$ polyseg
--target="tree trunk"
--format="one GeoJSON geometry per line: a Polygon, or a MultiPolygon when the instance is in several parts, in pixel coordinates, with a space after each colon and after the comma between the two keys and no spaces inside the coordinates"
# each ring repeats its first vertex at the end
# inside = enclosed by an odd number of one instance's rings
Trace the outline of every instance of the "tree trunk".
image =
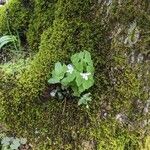
{"type": "MultiPolygon", "coordinates": [[[[2,88],[2,98],[5,114],[4,120],[11,130],[22,136],[27,136],[32,139],[39,137],[38,143],[38,147],[45,145],[45,149],[84,149],[88,150],[105,149],[139,149],[139,143],[137,135],[143,136],[139,129],[143,131],[149,131],[146,126],[143,127],[143,120],[148,119],[149,115],[143,113],[143,109],[148,105],[147,101],[149,97],[149,60],[141,60],[141,55],[145,57],[149,48],[149,41],[148,36],[142,36],[150,31],[148,22],[150,23],[147,5],[147,2],[133,0],[121,1],[104,1],[100,2],[88,0],[58,0],[50,2],[44,2],[39,0],[35,0],[34,13],[28,23],[26,35],[28,43],[35,46],[37,52],[24,72],[21,73],[17,79],[11,79],[11,89],[6,93],[7,88],[2,88]],[[69,62],[71,54],[84,50],[90,51],[94,62],[95,72],[95,85],[90,90],[93,99],[88,110],[86,108],[77,106],[77,98],[69,98],[64,101],[54,99],[49,96],[53,86],[48,85],[47,81],[54,67],[54,63],[58,61],[63,62],[69,62]],[[132,55],[135,50],[139,52],[136,58],[133,58],[132,55]],[[46,16],[46,12],[52,16],[51,20],[46,16]],[[39,33],[38,37],[34,39],[34,36],[39,33]],[[141,12],[137,12],[137,9],[143,10],[141,12]],[[41,12],[44,6],[45,11],[41,12]],[[31,30],[36,28],[37,31],[31,30]],[[36,26],[36,22],[40,23],[36,26]],[[142,78],[138,77],[142,74],[142,78]],[[44,141],[47,137],[48,141],[44,141]]],[[[17,28],[21,26],[19,22],[17,28]]]]}

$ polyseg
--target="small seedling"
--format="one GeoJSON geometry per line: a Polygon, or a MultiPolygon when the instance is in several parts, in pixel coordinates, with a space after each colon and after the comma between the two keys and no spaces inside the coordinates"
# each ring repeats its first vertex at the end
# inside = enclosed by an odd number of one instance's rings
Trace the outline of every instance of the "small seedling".
{"type": "Polygon", "coordinates": [[[79,98],[78,105],[86,105],[86,108],[89,108],[88,102],[92,101],[91,94],[92,93],[86,93],[88,94],[84,94],[80,99],[79,98]]]}
{"type": "MultiPolygon", "coordinates": [[[[57,62],[53,71],[52,72],[52,76],[48,81],[48,83],[53,84],[61,84],[61,86],[65,88],[65,89],[70,88],[72,89],[74,97],[75,96],[80,97],[81,94],[85,91],[89,89],[94,83],[94,72],[93,61],[92,61],[90,53],[88,51],[85,51],[74,54],[71,58],[71,63],[67,65],[60,62],[57,62]]],[[[56,93],[59,97],[59,99],[63,99],[63,96],[61,92],[55,91],[54,90],[49,94],[54,97],[56,96],[56,93]]],[[[89,94],[85,95],[84,95],[79,104],[84,100],[84,104],[86,98],[88,102],[91,99],[87,97],[90,95],[89,94]]]]}

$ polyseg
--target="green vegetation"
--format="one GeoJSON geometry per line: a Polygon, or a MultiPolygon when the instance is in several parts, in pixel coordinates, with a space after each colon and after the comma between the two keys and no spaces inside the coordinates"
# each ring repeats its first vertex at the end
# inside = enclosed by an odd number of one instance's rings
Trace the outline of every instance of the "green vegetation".
{"type": "Polygon", "coordinates": [[[86,108],[90,108],[89,107],[88,103],[91,101],[92,101],[92,99],[90,95],[92,94],[90,93],[86,93],[88,94],[84,94],[80,99],[79,98],[78,105],[86,105],[86,108]]]}
{"type": "Polygon", "coordinates": [[[4,150],[17,150],[20,148],[18,147],[22,147],[20,146],[26,144],[27,140],[28,139],[22,138],[18,139],[20,138],[8,137],[3,137],[1,140],[1,147],[2,145],[1,149],[4,150]]]}
{"type": "Polygon", "coordinates": [[[71,87],[71,88],[74,92],[74,96],[78,96],[86,90],[90,88],[94,83],[93,74],[94,76],[94,69],[93,64],[90,53],[86,51],[82,52],[75,54],[71,57],[72,64],[70,64],[66,66],[64,63],[62,66],[60,62],[57,62],[55,65],[55,70],[52,71],[52,78],[47,81],[52,84],[58,83],[61,83],[61,85],[67,88],[67,87],[71,87]]]}
{"type": "Polygon", "coordinates": [[[11,57],[9,55],[12,48],[6,45],[5,58],[10,57],[0,64],[0,129],[6,126],[7,132],[15,134],[18,137],[26,137],[33,146],[34,149],[45,150],[72,150],[76,149],[87,150],[137,150],[148,149],[149,139],[149,92],[150,80],[149,69],[150,15],[149,13],[150,7],[148,0],[132,0],[120,1],[114,0],[110,1],[72,0],[53,0],[49,1],[33,0],[10,0],[10,2],[0,8],[0,36],[9,35],[17,35],[20,39],[20,44],[23,48],[24,55],[16,57],[11,57]],[[79,105],[86,105],[89,109],[83,107],[79,107],[79,105]],[[61,84],[67,88],[63,90],[60,86],[61,84]],[[71,91],[81,98],[72,95],[71,91]],[[57,96],[52,96],[53,92],[57,96]]]}
{"type": "Polygon", "coordinates": [[[17,41],[16,37],[14,36],[5,35],[7,36],[2,36],[0,39],[0,49],[5,45],[11,42],[14,43],[17,41]]]}

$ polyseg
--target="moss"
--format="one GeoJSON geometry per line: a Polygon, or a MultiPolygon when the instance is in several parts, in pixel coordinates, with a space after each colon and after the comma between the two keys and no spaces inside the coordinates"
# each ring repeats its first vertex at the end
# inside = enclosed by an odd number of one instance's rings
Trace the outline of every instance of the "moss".
{"type": "Polygon", "coordinates": [[[72,18],[77,18],[82,19],[80,20],[87,18],[85,19],[89,19],[86,17],[89,16],[91,13],[89,8],[91,8],[94,4],[94,2],[88,0],[80,1],[73,1],[61,0],[63,1],[58,1],[56,7],[57,7],[57,11],[55,11],[55,16],[58,18],[68,19],[70,20],[72,18]]]}
{"type": "Polygon", "coordinates": [[[141,150],[149,150],[150,148],[150,137],[148,136],[146,137],[145,138],[145,142],[144,143],[139,146],[141,146],[141,150]]]}
{"type": "MultiPolygon", "coordinates": [[[[1,15],[1,16],[0,20],[1,19],[0,23],[1,21],[0,28],[0,33],[6,34],[10,34],[8,29],[9,27],[12,33],[13,31],[15,35],[17,30],[20,34],[22,34],[26,31],[29,21],[29,16],[31,10],[32,11],[32,9],[30,10],[28,7],[25,7],[25,6],[22,2],[17,0],[12,0],[14,1],[11,1],[7,4],[4,6],[3,7],[1,11],[3,11],[1,15]]],[[[31,3],[30,1],[29,3],[31,3]]]]}
{"type": "Polygon", "coordinates": [[[1,13],[0,18],[0,35],[2,35],[2,31],[6,28],[6,11],[5,7],[1,7],[0,10],[0,15],[1,13]]]}
{"type": "Polygon", "coordinates": [[[3,106],[3,102],[6,102],[2,100],[7,99],[8,99],[10,95],[8,94],[11,94],[7,91],[11,91],[14,87],[15,89],[16,83],[17,82],[19,78],[21,73],[25,71],[24,70],[27,68],[27,64],[28,58],[27,60],[21,59],[17,59],[16,57],[15,63],[13,62],[8,62],[4,64],[0,65],[0,97],[1,101],[0,102],[1,102],[0,109],[1,113],[0,114],[0,119],[2,123],[2,119],[3,121],[5,116],[6,118],[5,112],[3,106]]]}
{"type": "MultiPolygon", "coordinates": [[[[64,19],[62,19],[58,17],[54,22],[52,27],[51,27],[46,31],[43,34],[41,39],[40,50],[37,54],[34,59],[31,63],[30,68],[24,73],[20,79],[18,86],[18,88],[21,88],[28,96],[30,102],[30,99],[33,100],[33,97],[37,97],[40,91],[42,91],[45,85],[45,80],[49,74],[51,67],[56,61],[61,60],[68,57],[67,56],[71,54],[69,53],[75,50],[90,49],[88,50],[93,49],[92,41],[90,41],[89,32],[91,32],[89,28],[89,24],[85,22],[79,21],[75,18],[74,20],[68,21],[63,18],[64,19]],[[78,36],[77,41],[73,40],[78,36]],[[87,41],[89,42],[89,44],[84,42],[87,41]],[[79,30],[78,33],[77,32],[76,34],[77,30],[79,30]],[[74,47],[77,45],[79,47],[74,47]],[[29,93],[30,89],[32,91],[29,93]],[[26,90],[29,92],[25,92],[26,90]]],[[[18,94],[18,89],[17,91],[17,96],[18,94]]],[[[19,94],[22,94],[22,90],[21,93],[19,94]]]]}
{"type": "MultiPolygon", "coordinates": [[[[50,138],[54,141],[52,142],[61,141],[57,144],[58,149],[62,147],[68,146],[70,137],[75,139],[78,137],[77,133],[80,128],[83,133],[80,133],[80,137],[82,137],[86,131],[84,125],[85,116],[81,117],[82,112],[76,108],[76,104],[70,107],[69,105],[73,103],[68,102],[65,115],[61,115],[62,111],[63,104],[56,100],[51,100],[46,104],[42,107],[37,104],[39,96],[45,87],[46,81],[52,68],[54,63],[59,60],[60,61],[62,60],[67,61],[68,56],[69,56],[76,51],[83,50],[87,50],[91,51],[94,50],[92,37],[93,27],[91,23],[86,22],[85,17],[83,22],[77,17],[73,19],[68,20],[68,18],[59,17],[54,21],[53,26],[44,31],[41,38],[40,49],[36,56],[35,56],[28,69],[23,73],[18,82],[16,88],[10,91],[12,101],[5,104],[6,114],[7,115],[11,112],[11,118],[7,117],[6,120],[9,126],[19,134],[27,132],[32,131],[32,136],[34,135],[34,131],[35,127],[39,128],[44,135],[46,131],[50,133],[50,138]],[[19,127],[23,127],[25,131],[17,130],[16,126],[19,127]],[[60,124],[59,123],[57,128],[55,124],[59,120],[60,124]],[[79,114],[75,117],[74,116],[75,112],[79,114]],[[7,108],[13,106],[11,110],[7,108]],[[72,134],[75,134],[75,137],[72,137],[72,134]],[[61,118],[57,118],[59,114],[61,118]],[[46,119],[45,117],[49,117],[46,119]],[[74,121],[71,119],[75,119],[74,121]],[[44,110],[49,109],[46,111],[44,110]],[[8,123],[13,122],[10,124],[8,123]]],[[[72,146],[76,147],[75,142],[72,141],[72,146]]],[[[79,2],[79,6],[81,7],[79,2]]]]}
{"type": "Polygon", "coordinates": [[[148,1],[144,1],[140,0],[138,1],[134,0],[122,1],[119,2],[116,0],[114,1],[113,1],[109,11],[110,15],[110,19],[112,24],[117,21],[118,22],[122,23],[126,25],[130,25],[128,24],[131,23],[136,20],[141,28],[144,27],[144,29],[147,25],[147,28],[150,20],[148,16],[149,9],[149,5],[148,1]],[[141,10],[139,14],[137,10],[141,10]]]}
{"type": "MultiPolygon", "coordinates": [[[[133,67],[132,65],[128,63],[128,58],[123,54],[132,52],[133,47],[128,47],[121,42],[122,34],[114,35],[117,29],[110,25],[111,19],[116,17],[114,13],[108,18],[101,18],[104,16],[94,17],[95,11],[93,8],[97,3],[91,2],[90,0],[78,1],[80,0],[74,1],[58,0],[55,9],[55,18],[52,24],[43,29],[38,53],[34,57],[29,66],[24,72],[20,74],[18,81],[16,81],[15,86],[6,94],[3,92],[2,102],[5,109],[5,122],[9,125],[10,129],[19,135],[26,136],[36,145],[45,149],[83,149],[84,145],[90,142],[92,147],[96,149],[110,149],[114,150],[133,149],[139,149],[139,139],[143,136],[142,131],[146,131],[140,127],[139,119],[142,114],[137,114],[137,121],[135,118],[133,108],[134,108],[133,101],[136,99],[146,100],[147,96],[141,97],[144,95],[142,89],[141,81],[137,79],[139,65],[133,67]],[[56,61],[68,62],[71,55],[82,50],[87,50],[91,52],[95,67],[95,86],[90,89],[93,99],[89,111],[83,107],[77,107],[77,98],[67,98],[66,102],[51,98],[45,99],[42,98],[45,90],[47,87],[47,80],[56,61]],[[116,115],[119,113],[125,114],[128,119],[123,122],[116,123],[116,115]],[[117,83],[113,83],[112,77],[116,79],[117,83]],[[136,131],[132,128],[136,127],[136,131]],[[39,137],[37,142],[37,136],[39,137]]],[[[121,24],[126,29],[133,15],[127,11],[131,16],[129,19],[125,11],[126,22],[119,17],[113,24],[121,24]]],[[[125,4],[130,5],[130,11],[133,6],[130,0],[128,4],[124,2],[125,4]]],[[[141,47],[138,43],[135,48],[141,49],[141,47]]],[[[42,23],[37,27],[38,31],[41,27],[42,23]]],[[[116,14],[120,14],[118,12],[116,9],[116,14]]],[[[127,32],[123,31],[123,35],[127,32]]],[[[38,37],[37,42],[40,37],[38,37]]]]}
{"type": "Polygon", "coordinates": [[[40,43],[40,39],[41,35],[43,32],[45,30],[52,25],[54,18],[55,2],[56,4],[55,0],[51,0],[50,2],[44,1],[46,2],[39,0],[35,0],[34,7],[33,15],[30,19],[29,28],[27,32],[27,38],[28,44],[29,44],[31,49],[35,51],[36,50],[38,50],[38,47],[40,43]]]}
{"type": "Polygon", "coordinates": [[[97,149],[100,150],[106,149],[107,150],[121,150],[130,149],[134,150],[135,149],[139,149],[138,139],[136,134],[134,133],[136,132],[129,131],[127,128],[121,129],[120,125],[115,122],[115,120],[110,119],[109,121],[104,120],[98,123],[99,122],[95,122],[95,128],[92,132],[92,134],[95,138],[97,142],[97,149]],[[111,124],[108,122],[111,121],[111,124]]]}

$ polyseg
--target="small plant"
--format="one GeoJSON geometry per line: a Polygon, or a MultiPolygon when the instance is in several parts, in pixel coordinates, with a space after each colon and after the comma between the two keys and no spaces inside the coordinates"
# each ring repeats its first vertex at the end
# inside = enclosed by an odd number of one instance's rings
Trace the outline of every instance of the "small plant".
{"type": "MultiPolygon", "coordinates": [[[[70,87],[72,89],[73,93],[74,96],[78,96],[78,97],[86,90],[90,88],[94,84],[94,80],[93,75],[94,77],[94,72],[93,61],[92,61],[90,53],[88,51],[84,51],[79,53],[74,54],[71,58],[71,64],[66,65],[59,62],[56,63],[55,66],[54,70],[52,72],[52,78],[51,78],[47,81],[51,84],[53,84],[60,83],[63,87],[64,88],[68,88],[70,87]]],[[[78,104],[81,104],[81,100],[80,103],[78,104]]]]}
{"type": "Polygon", "coordinates": [[[4,150],[19,150],[19,149],[21,145],[25,145],[27,143],[27,139],[26,138],[22,138],[18,139],[20,138],[8,137],[6,136],[2,138],[1,143],[1,149],[4,150]]]}
{"type": "Polygon", "coordinates": [[[15,46],[16,48],[16,44],[14,44],[18,41],[17,40],[16,36],[10,35],[4,35],[6,36],[2,36],[0,39],[0,49],[4,46],[9,43],[13,43],[15,46]]]}
{"type": "Polygon", "coordinates": [[[88,102],[92,101],[92,99],[90,95],[91,95],[91,93],[87,93],[85,94],[79,99],[78,104],[79,105],[83,105],[81,104],[86,105],[86,108],[89,108],[88,102]]]}
{"type": "Polygon", "coordinates": [[[64,87],[71,87],[74,93],[74,96],[78,96],[86,90],[90,88],[94,83],[94,77],[93,79],[94,71],[93,62],[92,62],[90,53],[86,51],[75,54],[71,58],[72,64],[70,64],[66,66],[65,64],[60,64],[62,63],[58,62],[55,64],[55,68],[52,72],[52,78],[51,78],[47,81],[51,84],[61,83],[64,87]]]}

